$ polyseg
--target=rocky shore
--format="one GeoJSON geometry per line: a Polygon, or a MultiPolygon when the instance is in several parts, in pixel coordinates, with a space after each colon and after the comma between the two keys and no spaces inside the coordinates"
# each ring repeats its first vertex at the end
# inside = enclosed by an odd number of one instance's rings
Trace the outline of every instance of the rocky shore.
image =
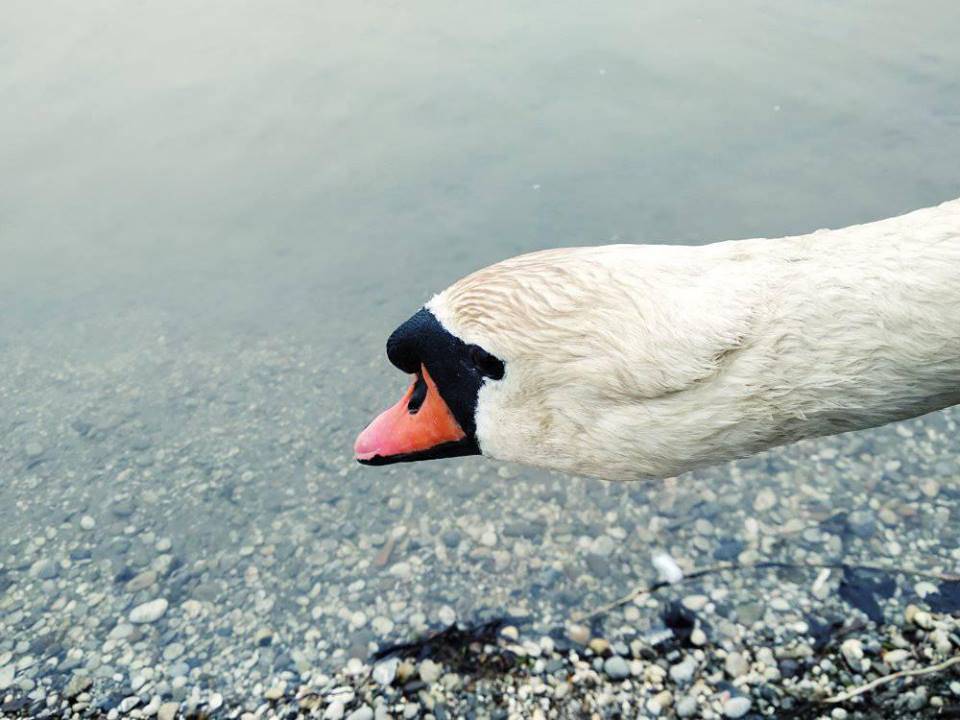
{"type": "Polygon", "coordinates": [[[809,442],[657,484],[623,484],[554,475],[476,459],[374,469],[357,467],[348,452],[356,429],[397,391],[400,381],[378,361],[359,372],[350,352],[276,339],[203,352],[154,328],[131,352],[88,363],[60,361],[56,352],[5,352],[0,367],[0,403],[15,410],[0,425],[0,714],[6,717],[423,718],[846,718],[958,717],[960,698],[958,665],[888,680],[893,673],[918,673],[953,661],[960,651],[960,521],[960,444],[956,410],[873,431],[809,442]],[[840,702],[828,700],[875,681],[879,686],[840,702]]]}

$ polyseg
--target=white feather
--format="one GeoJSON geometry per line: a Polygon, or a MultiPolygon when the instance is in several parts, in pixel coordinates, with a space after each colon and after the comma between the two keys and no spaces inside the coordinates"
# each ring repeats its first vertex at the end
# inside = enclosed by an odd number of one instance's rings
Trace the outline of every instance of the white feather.
{"type": "Polygon", "coordinates": [[[476,418],[478,440],[484,453],[498,458],[614,479],[669,476],[803,438],[875,426],[960,403],[960,199],[884,221],[794,237],[733,241],[698,247],[626,245],[551,250],[513,258],[470,275],[433,298],[427,306],[450,332],[499,356],[507,365],[504,379],[481,387],[476,418]]]}

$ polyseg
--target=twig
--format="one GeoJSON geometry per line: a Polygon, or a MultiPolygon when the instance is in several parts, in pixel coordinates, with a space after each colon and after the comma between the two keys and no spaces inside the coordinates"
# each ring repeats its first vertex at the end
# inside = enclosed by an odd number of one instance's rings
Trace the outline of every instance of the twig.
{"type": "MultiPolygon", "coordinates": [[[[762,561],[754,563],[744,564],[732,562],[726,562],[700,569],[685,575],[676,585],[714,573],[735,570],[779,568],[792,569],[849,569],[888,573],[897,573],[949,582],[960,581],[960,576],[922,571],[917,571],[900,568],[866,564],[828,563],[792,563],[776,561],[762,561]]],[[[606,613],[631,601],[639,595],[652,593],[672,584],[664,580],[649,585],[641,586],[627,594],[592,611],[573,614],[572,619],[576,622],[580,622],[606,613]]]]}
{"type": "Polygon", "coordinates": [[[843,693],[824,699],[825,703],[842,703],[885,684],[901,678],[926,675],[940,672],[960,663],[960,654],[943,662],[932,666],[911,670],[900,671],[889,675],[878,678],[864,685],[843,693]]]}

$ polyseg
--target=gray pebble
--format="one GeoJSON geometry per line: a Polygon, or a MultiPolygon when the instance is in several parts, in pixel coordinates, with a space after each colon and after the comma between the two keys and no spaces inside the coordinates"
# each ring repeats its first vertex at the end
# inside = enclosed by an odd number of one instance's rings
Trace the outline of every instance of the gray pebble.
{"type": "Polygon", "coordinates": [[[46,580],[56,578],[59,573],[59,568],[57,564],[47,559],[41,559],[32,564],[29,571],[34,577],[46,580]]]}
{"type": "Polygon", "coordinates": [[[603,664],[603,669],[607,676],[615,680],[621,680],[629,676],[630,673],[628,664],[622,657],[614,655],[607,659],[603,664]]]}
{"type": "Polygon", "coordinates": [[[749,670],[749,665],[743,655],[734,651],[726,657],[724,665],[726,673],[732,678],[735,679],[747,674],[749,670]]]}
{"type": "Polygon", "coordinates": [[[725,702],[723,706],[723,710],[725,717],[733,719],[744,717],[749,711],[751,707],[751,700],[746,697],[732,697],[725,702]]]}
{"type": "Polygon", "coordinates": [[[0,667],[0,690],[3,690],[9,687],[13,682],[16,669],[13,663],[0,667]]]}
{"type": "Polygon", "coordinates": [[[167,662],[174,660],[184,653],[184,645],[178,642],[172,642],[164,648],[163,655],[164,660],[167,662]]]}
{"type": "Polygon", "coordinates": [[[684,685],[688,684],[692,681],[697,665],[693,657],[687,655],[684,660],[670,667],[669,673],[672,680],[679,685],[684,685]]]}
{"type": "Polygon", "coordinates": [[[374,714],[372,708],[366,705],[364,705],[355,710],[347,716],[347,720],[373,720],[374,714]]]}
{"type": "Polygon", "coordinates": [[[679,699],[675,705],[675,710],[678,717],[683,718],[687,718],[694,717],[698,709],[698,705],[696,697],[688,695],[679,699]]]}

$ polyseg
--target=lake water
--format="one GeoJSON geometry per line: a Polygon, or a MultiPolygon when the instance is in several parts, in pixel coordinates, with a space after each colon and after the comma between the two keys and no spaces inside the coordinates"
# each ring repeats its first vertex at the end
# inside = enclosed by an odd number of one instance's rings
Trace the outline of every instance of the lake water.
{"type": "MultiPolygon", "coordinates": [[[[552,475],[474,458],[377,469],[354,464],[351,441],[375,411],[394,401],[406,382],[384,359],[385,337],[434,292],[478,267],[518,253],[552,246],[632,242],[699,243],[740,237],[785,235],[886,217],[960,196],[960,6],[956,2],[654,3],[413,2],[85,2],[6,0],[0,39],[0,667],[27,659],[15,675],[25,693],[85,668],[100,688],[126,687],[151,667],[144,689],[176,698],[196,686],[240,697],[261,677],[334,666],[431,627],[507,613],[543,634],[564,626],[571,612],[601,604],[654,577],[650,553],[666,549],[689,570],[722,558],[884,561],[957,571],[958,456],[955,413],[787,449],[655,486],[626,486],[552,475]],[[158,598],[170,606],[160,621],[127,625],[130,609],[158,598]]],[[[755,597],[732,588],[731,612],[754,613],[755,597]]]]}

